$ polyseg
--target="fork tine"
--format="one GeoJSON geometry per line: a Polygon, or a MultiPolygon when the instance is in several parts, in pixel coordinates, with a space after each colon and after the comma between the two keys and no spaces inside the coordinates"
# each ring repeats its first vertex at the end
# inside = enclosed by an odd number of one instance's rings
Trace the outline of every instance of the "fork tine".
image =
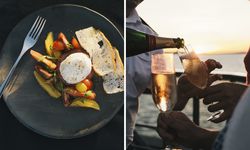
{"type": "Polygon", "coordinates": [[[29,37],[34,28],[37,22],[40,17],[41,16],[38,16],[32,26],[27,35],[29,35],[29,37]]]}
{"type": "Polygon", "coordinates": [[[39,15],[39,19],[34,28],[30,36],[33,38],[35,34],[39,28],[38,28],[42,21],[42,19],[39,15]]]}
{"type": "Polygon", "coordinates": [[[40,24],[38,29],[34,37],[35,40],[37,40],[41,33],[43,29],[46,22],[46,19],[43,19],[41,24],[40,24]]]}

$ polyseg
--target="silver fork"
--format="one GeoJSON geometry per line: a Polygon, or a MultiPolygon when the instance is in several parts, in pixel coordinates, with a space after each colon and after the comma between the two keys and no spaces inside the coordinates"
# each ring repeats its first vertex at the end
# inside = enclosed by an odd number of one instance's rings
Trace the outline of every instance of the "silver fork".
{"type": "Polygon", "coordinates": [[[22,50],[14,64],[10,70],[6,78],[2,84],[0,88],[0,98],[3,94],[4,90],[8,84],[13,73],[17,65],[23,56],[28,50],[34,46],[38,39],[43,29],[46,22],[46,19],[42,18],[43,17],[38,16],[32,26],[25,38],[24,41],[22,50]]]}

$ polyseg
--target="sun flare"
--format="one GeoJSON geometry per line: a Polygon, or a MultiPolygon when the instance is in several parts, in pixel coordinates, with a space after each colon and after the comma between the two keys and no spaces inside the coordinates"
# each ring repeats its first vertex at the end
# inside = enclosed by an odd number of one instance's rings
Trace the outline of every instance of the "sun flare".
{"type": "Polygon", "coordinates": [[[197,54],[209,54],[213,53],[216,49],[219,49],[215,46],[201,45],[197,45],[196,47],[194,44],[193,49],[197,54]]]}

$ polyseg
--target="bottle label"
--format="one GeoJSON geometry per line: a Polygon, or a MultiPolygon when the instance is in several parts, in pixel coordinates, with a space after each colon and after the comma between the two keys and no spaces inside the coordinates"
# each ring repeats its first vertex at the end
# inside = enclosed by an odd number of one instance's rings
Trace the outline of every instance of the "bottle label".
{"type": "Polygon", "coordinates": [[[156,37],[151,35],[147,35],[146,38],[148,42],[148,50],[146,51],[152,50],[156,48],[156,37]]]}

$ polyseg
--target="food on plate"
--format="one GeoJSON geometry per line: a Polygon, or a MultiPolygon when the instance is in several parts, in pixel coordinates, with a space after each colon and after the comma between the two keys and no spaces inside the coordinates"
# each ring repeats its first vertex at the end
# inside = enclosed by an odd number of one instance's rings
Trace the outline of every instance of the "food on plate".
{"type": "Polygon", "coordinates": [[[52,56],[53,54],[51,47],[53,46],[53,33],[51,32],[49,32],[45,41],[45,47],[46,51],[49,56],[52,56]]]}
{"type": "Polygon", "coordinates": [[[82,98],[77,98],[75,99],[74,99],[72,103],[69,105],[72,107],[77,107],[82,106],[83,107],[88,106],[90,108],[97,109],[95,110],[100,110],[100,105],[99,107],[98,103],[95,103],[97,102],[90,99],[82,98]]]}
{"type": "Polygon", "coordinates": [[[100,76],[104,76],[104,75],[109,73],[115,70],[115,54],[111,44],[101,31],[97,30],[92,27],[91,27],[84,29],[80,30],[75,33],[78,39],[80,44],[88,53],[89,54],[93,64],[93,68],[96,73],[100,76]]]}
{"type": "Polygon", "coordinates": [[[82,92],[86,92],[88,88],[83,82],[78,82],[80,83],[77,83],[75,87],[78,91],[84,93],[82,92]]]}
{"type": "Polygon", "coordinates": [[[49,78],[53,77],[53,74],[50,73],[45,69],[41,66],[40,65],[36,65],[35,68],[36,72],[38,72],[42,77],[46,79],[51,79],[49,78]]]}
{"type": "Polygon", "coordinates": [[[59,40],[57,40],[53,42],[53,49],[56,53],[56,51],[58,52],[66,49],[65,48],[65,47],[63,42],[59,40]]]}
{"type": "Polygon", "coordinates": [[[112,94],[120,92],[124,90],[124,70],[123,63],[120,57],[119,52],[116,48],[114,48],[102,32],[92,27],[91,27],[84,29],[75,32],[81,46],[87,51],[91,58],[93,63],[93,69],[97,74],[103,78],[103,87],[106,93],[108,94],[112,94]]]}
{"type": "Polygon", "coordinates": [[[76,49],[81,49],[81,47],[76,38],[74,37],[73,37],[71,42],[73,47],[76,49]]]}
{"type": "Polygon", "coordinates": [[[46,80],[35,71],[34,70],[34,75],[38,82],[45,91],[51,96],[55,98],[59,98],[61,95],[61,93],[55,88],[54,87],[51,83],[47,83],[46,80]]]}
{"type": "Polygon", "coordinates": [[[119,54],[118,49],[114,48],[102,32],[91,27],[77,31],[76,32],[76,37],[78,38],[73,37],[70,42],[67,38],[64,33],[60,32],[55,40],[52,32],[49,32],[45,40],[45,46],[46,54],[33,50],[30,51],[31,56],[38,62],[35,66],[34,76],[39,84],[48,94],[54,98],[62,97],[62,101],[65,107],[82,107],[91,108],[96,110],[100,110],[100,107],[96,100],[97,96],[93,90],[94,84],[92,80],[94,75],[97,78],[103,78],[103,88],[106,93],[109,94],[117,93],[123,91],[123,80],[124,82],[123,64],[119,54]]]}
{"type": "Polygon", "coordinates": [[[114,72],[109,73],[104,76],[103,77],[103,85],[105,92],[111,94],[123,91],[124,85],[124,69],[122,61],[119,55],[119,51],[116,49],[114,49],[115,53],[116,70],[112,71],[114,72]]]}
{"type": "Polygon", "coordinates": [[[64,106],[81,107],[94,108],[92,109],[100,110],[100,107],[96,101],[95,102],[96,97],[95,93],[91,89],[93,88],[88,85],[85,85],[85,80],[91,80],[91,78],[87,79],[87,77],[92,76],[92,63],[88,55],[81,47],[77,49],[71,45],[77,46],[78,41],[74,38],[71,40],[75,43],[69,43],[66,37],[63,33],[59,33],[58,38],[54,41],[52,32],[49,32],[46,38],[45,43],[46,54],[45,55],[41,53],[34,50],[30,51],[31,56],[38,62],[35,67],[34,75],[39,84],[48,94],[54,98],[62,97],[62,99],[64,106]]]}
{"type": "Polygon", "coordinates": [[[88,77],[82,81],[87,87],[88,90],[92,89],[93,85],[93,83],[90,79],[88,75],[88,77]]]}
{"type": "Polygon", "coordinates": [[[33,50],[30,51],[31,56],[39,62],[41,62],[48,66],[50,69],[55,70],[56,68],[56,64],[52,62],[54,61],[51,60],[46,58],[48,58],[48,57],[43,55],[40,53],[33,50]]]}
{"type": "Polygon", "coordinates": [[[77,52],[69,55],[61,62],[60,63],[59,70],[60,74],[65,82],[68,84],[76,84],[84,80],[90,73],[92,69],[92,66],[91,61],[88,55],[83,53],[84,52],[77,52]]]}
{"type": "Polygon", "coordinates": [[[64,45],[68,51],[69,50],[72,49],[72,46],[67,39],[65,35],[64,35],[61,31],[58,36],[58,40],[61,40],[64,44],[64,45]]]}

